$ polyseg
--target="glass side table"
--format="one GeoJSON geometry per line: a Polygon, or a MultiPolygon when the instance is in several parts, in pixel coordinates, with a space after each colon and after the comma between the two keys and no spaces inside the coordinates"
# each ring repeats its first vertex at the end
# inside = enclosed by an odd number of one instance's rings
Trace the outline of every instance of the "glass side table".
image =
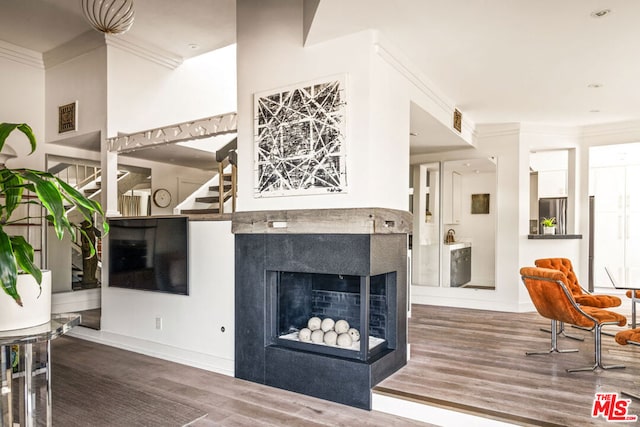
{"type": "Polygon", "coordinates": [[[53,315],[50,322],[35,327],[8,331],[0,331],[0,378],[1,382],[0,397],[0,427],[14,427],[12,381],[17,380],[19,384],[19,414],[20,426],[33,427],[37,426],[36,391],[34,387],[34,375],[45,374],[46,392],[46,426],[52,426],[51,402],[51,383],[50,360],[51,340],[64,334],[80,323],[80,315],[72,313],[53,315]],[[13,346],[17,346],[23,361],[20,372],[13,372],[10,353],[13,346]],[[45,361],[39,366],[34,365],[34,344],[42,344],[45,349],[45,361]]]}

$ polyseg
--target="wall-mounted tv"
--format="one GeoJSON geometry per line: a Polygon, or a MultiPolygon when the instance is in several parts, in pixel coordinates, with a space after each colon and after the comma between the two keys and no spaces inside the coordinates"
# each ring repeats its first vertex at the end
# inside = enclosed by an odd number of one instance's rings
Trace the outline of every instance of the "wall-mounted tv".
{"type": "Polygon", "coordinates": [[[108,235],[109,259],[109,286],[133,289],[153,291],[184,295],[188,295],[188,217],[178,216],[168,217],[125,217],[109,219],[110,231],[108,235]]]}

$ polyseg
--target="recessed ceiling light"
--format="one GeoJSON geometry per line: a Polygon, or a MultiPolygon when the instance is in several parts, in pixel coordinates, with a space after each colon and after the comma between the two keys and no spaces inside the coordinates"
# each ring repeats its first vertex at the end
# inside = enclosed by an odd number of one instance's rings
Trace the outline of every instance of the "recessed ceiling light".
{"type": "Polygon", "coordinates": [[[593,88],[593,89],[597,88],[601,88],[603,85],[599,83],[592,83],[587,85],[588,88],[593,88]]]}
{"type": "Polygon", "coordinates": [[[410,136],[418,136],[419,134],[420,133],[414,132],[410,132],[410,136]]]}
{"type": "Polygon", "coordinates": [[[197,44],[193,43],[191,44],[189,44],[188,47],[193,50],[199,49],[201,47],[197,44]]]}
{"type": "Polygon", "coordinates": [[[590,16],[593,18],[601,18],[611,13],[611,10],[609,9],[602,9],[600,10],[596,10],[591,12],[590,16]]]}
{"type": "Polygon", "coordinates": [[[591,113],[598,113],[601,111],[597,109],[593,109],[588,111],[591,113]]]}

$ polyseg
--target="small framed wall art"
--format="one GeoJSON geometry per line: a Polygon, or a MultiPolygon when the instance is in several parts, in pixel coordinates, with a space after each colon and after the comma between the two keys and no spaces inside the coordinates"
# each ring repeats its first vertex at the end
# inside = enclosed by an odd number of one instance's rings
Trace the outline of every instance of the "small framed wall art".
{"type": "Polygon", "coordinates": [[[59,127],[58,132],[63,133],[77,130],[77,108],[78,102],[77,101],[64,105],[58,107],[59,111],[59,127]]]}
{"type": "Polygon", "coordinates": [[[471,194],[471,214],[490,214],[490,194],[471,194]]]}

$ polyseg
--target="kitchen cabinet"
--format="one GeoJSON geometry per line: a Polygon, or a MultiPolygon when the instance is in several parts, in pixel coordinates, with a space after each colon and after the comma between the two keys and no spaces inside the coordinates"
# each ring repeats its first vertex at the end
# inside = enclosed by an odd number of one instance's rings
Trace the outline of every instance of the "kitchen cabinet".
{"type": "Polygon", "coordinates": [[[470,282],[471,278],[471,247],[467,247],[463,248],[457,249],[451,251],[450,280],[450,287],[458,287],[470,282]]]}
{"type": "Polygon", "coordinates": [[[453,243],[443,244],[442,269],[442,286],[447,287],[460,287],[470,282],[471,278],[471,243],[468,241],[458,241],[453,243]]]}

